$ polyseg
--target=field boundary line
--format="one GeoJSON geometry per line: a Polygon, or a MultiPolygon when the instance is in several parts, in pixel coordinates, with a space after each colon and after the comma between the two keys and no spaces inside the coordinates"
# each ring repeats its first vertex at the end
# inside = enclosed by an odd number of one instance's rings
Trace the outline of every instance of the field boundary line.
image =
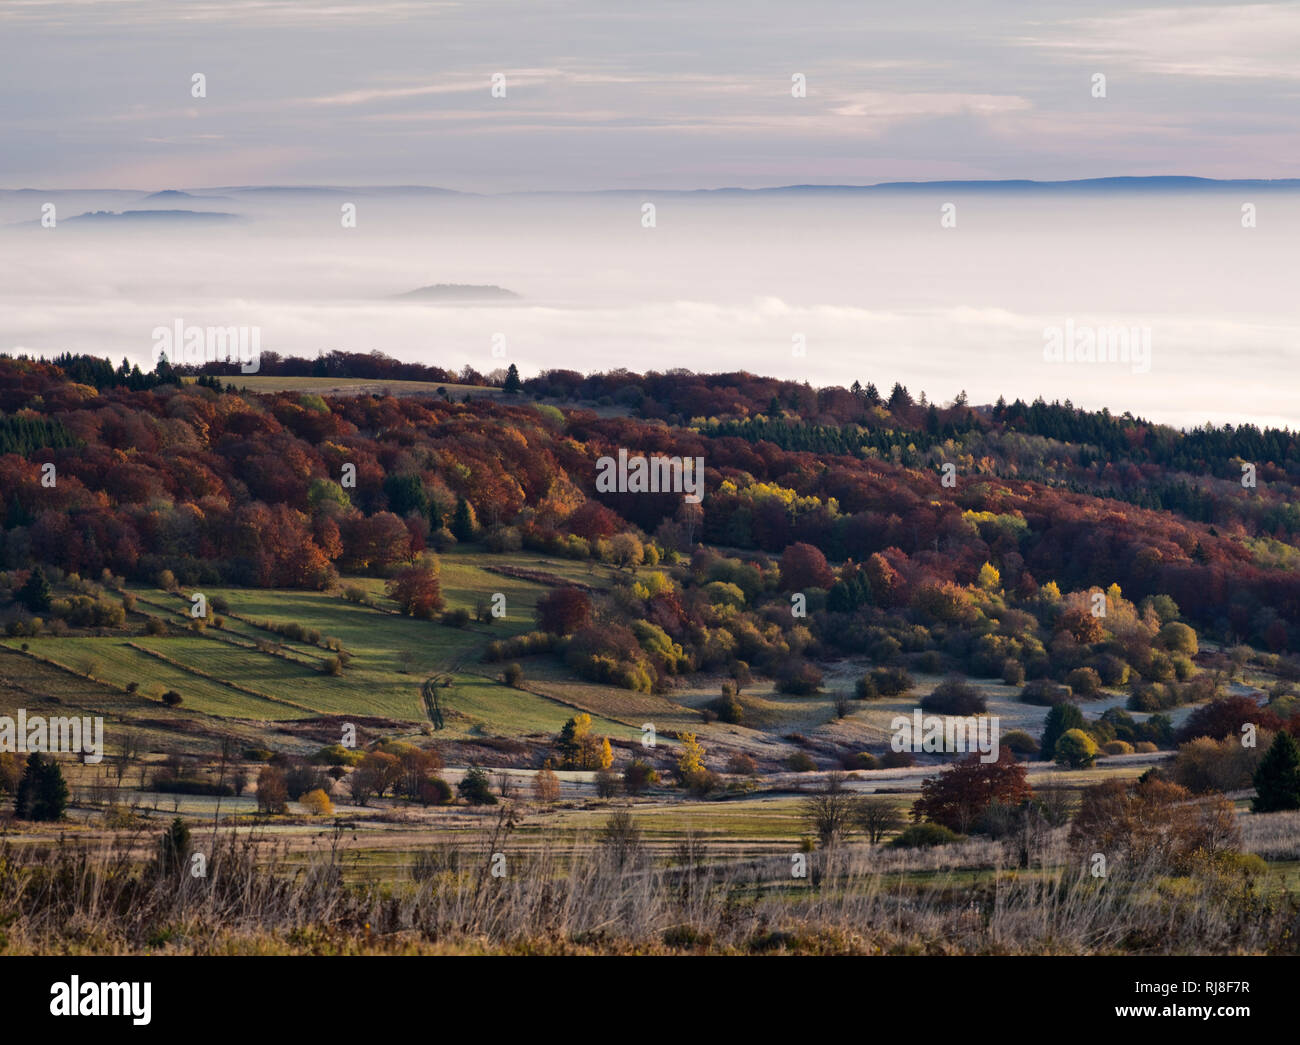
{"type": "Polygon", "coordinates": [[[326,712],[282,698],[275,697],[229,681],[184,664],[171,658],[166,655],[133,642],[129,641],[125,644],[132,649],[157,659],[181,671],[232,689],[238,692],[265,700],[277,704],[308,712],[317,716],[326,717],[326,712]]]}

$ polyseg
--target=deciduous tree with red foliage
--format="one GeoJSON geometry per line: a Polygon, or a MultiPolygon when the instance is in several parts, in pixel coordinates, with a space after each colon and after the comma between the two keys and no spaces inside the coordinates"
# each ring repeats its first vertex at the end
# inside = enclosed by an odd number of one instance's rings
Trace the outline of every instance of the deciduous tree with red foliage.
{"type": "Polygon", "coordinates": [[[562,635],[572,634],[585,626],[590,618],[591,602],[587,593],[577,587],[567,586],[551,590],[536,602],[536,613],[540,628],[544,631],[562,635]]]}
{"type": "Polygon", "coordinates": [[[1275,731],[1287,725],[1276,714],[1263,708],[1250,696],[1240,695],[1217,699],[1195,709],[1188,717],[1176,736],[1177,742],[1181,744],[1200,737],[1208,737],[1217,741],[1229,736],[1240,738],[1242,724],[1251,723],[1258,729],[1275,731]]]}
{"type": "Polygon", "coordinates": [[[403,613],[423,619],[429,619],[443,607],[438,570],[427,566],[411,566],[400,570],[387,586],[387,595],[398,603],[403,613]]]}
{"type": "Polygon", "coordinates": [[[609,537],[619,529],[619,519],[616,514],[595,501],[588,501],[575,511],[568,521],[569,530],[578,536],[591,540],[598,538],[609,537]]]}
{"type": "Polygon", "coordinates": [[[940,824],[960,833],[967,833],[978,817],[993,803],[1015,807],[1032,797],[1024,765],[1017,761],[1009,748],[1002,746],[997,761],[985,764],[977,752],[945,769],[938,776],[921,783],[921,796],[912,807],[912,818],[916,821],[926,820],[940,824]]]}
{"type": "Polygon", "coordinates": [[[803,542],[790,545],[782,552],[780,568],[782,588],[787,591],[797,591],[809,588],[818,588],[827,589],[834,583],[835,577],[822,550],[803,542]]]}

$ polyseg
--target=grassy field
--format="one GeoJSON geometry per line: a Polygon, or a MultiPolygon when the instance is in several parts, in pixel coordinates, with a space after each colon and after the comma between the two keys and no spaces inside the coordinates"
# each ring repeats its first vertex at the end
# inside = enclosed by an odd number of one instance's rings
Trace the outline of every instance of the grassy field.
{"type": "MultiPolygon", "coordinates": [[[[516,689],[499,682],[500,665],[482,662],[489,642],[535,629],[536,604],[549,584],[508,574],[515,570],[607,590],[622,577],[613,567],[524,552],[502,555],[461,549],[441,557],[441,582],[447,610],[466,610],[472,618],[463,628],[401,616],[386,595],[383,577],[349,577],[333,592],[204,587],[205,597],[229,604],[222,627],[190,632],[189,596],[138,586],[129,588],[139,601],[126,629],[99,635],[27,638],[28,660],[47,659],[61,686],[83,686],[158,717],[163,692],[180,692],[187,715],[253,723],[288,723],[332,717],[358,716],[392,721],[398,730],[413,733],[428,725],[420,684],[431,675],[450,676],[451,684],[439,690],[447,738],[554,734],[577,709],[592,714],[597,733],[634,741],[648,722],[671,743],[671,734],[689,730],[717,749],[779,759],[794,750],[787,738],[795,733],[833,749],[876,748],[887,742],[895,716],[908,714],[942,678],[918,675],[916,690],[905,697],[849,702],[847,716],[837,716],[836,696],[852,693],[853,681],[872,666],[865,658],[850,658],[828,665],[822,693],[797,698],[777,692],[770,680],[757,680],[742,693],[746,719],[739,725],[705,721],[704,709],[719,693],[722,678],[698,674],[665,694],[640,693],[578,679],[549,654],[522,659],[524,682],[516,689]],[[327,640],[336,640],[350,657],[342,675],[329,675],[327,640]],[[323,642],[291,640],[268,627],[294,624],[319,633],[323,642]],[[496,592],[505,598],[505,618],[476,619],[496,592]],[[166,620],[172,632],[164,636],[142,634],[146,614],[166,620]],[[363,591],[366,603],[349,602],[342,593],[353,587],[363,591]]],[[[1019,703],[1015,686],[974,679],[1005,731],[1041,732],[1047,709],[1019,703]]],[[[1124,699],[1119,693],[1082,705],[1089,718],[1124,699]]],[[[0,643],[16,654],[23,642],[10,638],[0,643]]],[[[1176,722],[1191,709],[1178,708],[1176,722]]]]}
{"type": "Polygon", "coordinates": [[[258,393],[290,392],[294,391],[335,395],[414,395],[437,394],[440,388],[461,400],[466,395],[505,398],[505,394],[500,388],[471,385],[418,381],[296,376],[247,375],[242,374],[223,379],[239,388],[258,393]]]}
{"type": "MultiPolygon", "coordinates": [[[[547,586],[492,571],[490,567],[523,568],[606,587],[611,581],[611,568],[587,570],[574,562],[528,555],[502,556],[470,554],[443,557],[441,579],[447,609],[475,612],[496,593],[504,595],[506,616],[459,627],[402,616],[384,594],[385,580],[375,577],[346,578],[345,586],[362,588],[370,605],[348,602],[340,593],[203,587],[205,598],[228,603],[222,627],[190,632],[189,596],[138,586],[128,587],[138,602],[126,629],[103,634],[2,640],[18,661],[48,660],[45,671],[158,714],[161,695],[171,689],[181,694],[188,714],[254,722],[283,722],[324,717],[360,716],[394,720],[414,732],[428,721],[420,687],[429,676],[450,674],[452,684],[439,690],[447,737],[555,734],[579,706],[562,687],[507,687],[498,680],[500,666],[481,661],[488,642],[535,629],[535,605],[547,586]],[[305,640],[291,640],[265,627],[295,624],[338,642],[350,658],[341,675],[333,676],[324,669],[334,652],[305,640]],[[172,632],[165,636],[142,634],[145,614],[165,620],[172,632]],[[133,682],[138,693],[124,693],[133,682]]],[[[639,736],[639,722],[594,708],[594,726],[601,733],[629,740],[639,736]]],[[[590,703],[615,706],[621,691],[591,685],[603,698],[590,703]]]]}

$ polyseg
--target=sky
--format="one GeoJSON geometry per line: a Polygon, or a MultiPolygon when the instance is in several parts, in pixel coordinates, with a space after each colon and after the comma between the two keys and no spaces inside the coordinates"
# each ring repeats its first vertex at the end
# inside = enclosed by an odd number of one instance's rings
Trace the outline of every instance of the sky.
{"type": "Polygon", "coordinates": [[[1162,6],[969,0],[876,3],[754,0],[622,4],[589,0],[457,3],[335,0],[0,0],[0,352],[51,355],[71,350],[153,365],[152,331],[178,323],[258,329],[262,347],[302,356],[339,348],[489,372],[515,362],[526,375],[549,368],[747,370],[822,384],[900,381],[942,403],[965,389],[973,403],[1042,395],[1182,425],[1245,420],[1300,428],[1300,321],[1294,306],[1294,245],[1300,235],[1300,188],[1228,185],[1208,191],[997,192],[690,194],[701,188],[1168,175],[1229,179],[1296,178],[1300,164],[1300,3],[1162,6]],[[1047,359],[1053,339],[1132,330],[1152,346],[1140,366],[1047,359]],[[519,295],[508,303],[414,306],[393,296],[434,283],[502,285],[519,295]],[[85,212],[173,208],[228,212],[229,223],[75,220],[85,212]],[[334,193],[241,191],[266,185],[345,187],[334,193]],[[368,187],[416,185],[481,195],[378,192],[368,187]],[[162,189],[191,190],[198,198],[148,199],[162,189]]]}
{"type": "Polygon", "coordinates": [[[8,0],[0,6],[0,187],[161,189],[243,184],[434,185],[475,192],[712,187],[950,179],[1047,178],[1166,174],[1267,178],[1293,176],[1300,166],[1300,4],[1190,4],[1144,7],[1104,2],[1026,4],[1017,0],[886,3],[750,0],[619,5],[600,0],[446,3],[417,0],[73,0],[8,0]],[[791,96],[794,75],[805,77],[806,97],[791,96]],[[505,97],[492,97],[493,75],[504,76],[505,97]],[[205,77],[204,97],[193,97],[195,73],[205,77]],[[1105,97],[1095,97],[1095,75],[1105,76],[1105,97]]]}

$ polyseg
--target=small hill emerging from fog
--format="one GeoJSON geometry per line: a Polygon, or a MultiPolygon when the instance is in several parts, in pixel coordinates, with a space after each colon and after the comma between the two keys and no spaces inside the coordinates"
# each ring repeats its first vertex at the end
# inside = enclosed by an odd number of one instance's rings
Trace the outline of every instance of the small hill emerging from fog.
{"type": "Polygon", "coordinates": [[[432,302],[495,301],[519,299],[520,295],[508,289],[493,285],[472,285],[439,283],[392,296],[397,300],[432,302]]]}
{"type": "Polygon", "coordinates": [[[129,210],[120,212],[108,211],[90,211],[74,217],[68,221],[104,223],[131,223],[142,222],[156,224],[181,223],[205,223],[226,222],[236,220],[238,216],[233,213],[168,209],[160,210],[129,210]]]}

